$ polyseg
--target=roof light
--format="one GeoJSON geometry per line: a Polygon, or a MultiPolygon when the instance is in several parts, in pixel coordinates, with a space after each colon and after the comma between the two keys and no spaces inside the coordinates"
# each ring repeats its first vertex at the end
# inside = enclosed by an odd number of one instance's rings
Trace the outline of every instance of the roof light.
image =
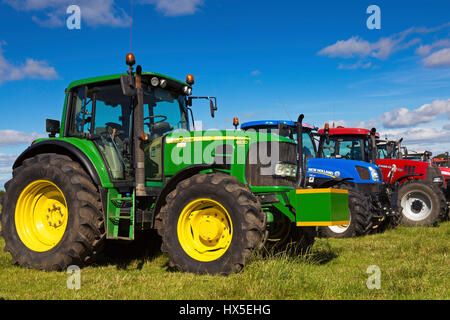
{"type": "Polygon", "coordinates": [[[159,85],[160,83],[159,79],[157,77],[153,77],[151,80],[151,85],[155,87],[159,85]]]}
{"type": "Polygon", "coordinates": [[[134,54],[130,53],[129,52],[126,56],[126,64],[131,67],[132,66],[135,64],[135,58],[134,54]]]}
{"type": "Polygon", "coordinates": [[[324,126],[325,130],[328,130],[329,129],[329,125],[327,122],[324,126]]]}
{"type": "Polygon", "coordinates": [[[190,74],[188,75],[187,75],[186,79],[186,83],[190,85],[193,85],[195,83],[194,78],[194,76],[190,74]]]}
{"type": "Polygon", "coordinates": [[[238,117],[234,117],[233,120],[233,124],[235,127],[236,130],[239,125],[239,121],[238,117]]]}

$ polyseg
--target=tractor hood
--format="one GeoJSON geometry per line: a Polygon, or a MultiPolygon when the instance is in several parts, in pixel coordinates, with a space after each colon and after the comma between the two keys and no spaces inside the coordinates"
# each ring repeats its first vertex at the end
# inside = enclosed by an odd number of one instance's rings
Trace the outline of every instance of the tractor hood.
{"type": "Polygon", "coordinates": [[[295,154],[296,142],[288,138],[274,134],[254,132],[249,132],[237,130],[210,130],[208,131],[194,131],[174,132],[165,136],[164,151],[165,163],[170,165],[165,165],[165,173],[169,176],[174,174],[182,169],[193,165],[210,164],[226,165],[226,167],[232,169],[238,167],[244,168],[251,147],[254,151],[253,145],[257,143],[256,147],[259,157],[263,157],[275,165],[279,162],[283,162],[286,154],[293,155],[293,160],[295,163],[295,154]]]}
{"type": "Polygon", "coordinates": [[[381,171],[376,166],[366,162],[353,160],[342,159],[312,158],[307,161],[307,178],[324,178],[328,179],[343,178],[352,178],[354,183],[382,183],[383,181],[381,171]]]}

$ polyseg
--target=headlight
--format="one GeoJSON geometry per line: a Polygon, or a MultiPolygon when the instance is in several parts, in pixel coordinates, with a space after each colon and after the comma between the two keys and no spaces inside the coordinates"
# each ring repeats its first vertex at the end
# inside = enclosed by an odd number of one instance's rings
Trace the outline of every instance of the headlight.
{"type": "Polygon", "coordinates": [[[380,181],[380,178],[378,174],[377,170],[371,167],[369,167],[369,170],[372,180],[376,181],[380,181]]]}
{"type": "Polygon", "coordinates": [[[291,177],[295,178],[296,177],[296,173],[297,167],[295,164],[283,163],[279,163],[275,166],[275,170],[274,175],[284,177],[291,177]]]}
{"type": "Polygon", "coordinates": [[[442,183],[443,182],[443,178],[441,177],[434,177],[433,179],[433,183],[442,183]]]}

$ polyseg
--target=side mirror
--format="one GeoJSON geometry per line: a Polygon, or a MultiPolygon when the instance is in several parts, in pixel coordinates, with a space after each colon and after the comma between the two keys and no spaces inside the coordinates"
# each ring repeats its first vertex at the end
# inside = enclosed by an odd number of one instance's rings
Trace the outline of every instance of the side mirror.
{"type": "Polygon", "coordinates": [[[210,100],[210,109],[212,118],[216,117],[215,116],[215,111],[217,111],[218,107],[217,109],[217,104],[216,106],[211,98],[210,100]]]}
{"type": "Polygon", "coordinates": [[[49,133],[49,137],[53,138],[54,136],[55,138],[56,134],[60,132],[60,121],[56,120],[48,119],[46,119],[46,132],[49,133]]]}

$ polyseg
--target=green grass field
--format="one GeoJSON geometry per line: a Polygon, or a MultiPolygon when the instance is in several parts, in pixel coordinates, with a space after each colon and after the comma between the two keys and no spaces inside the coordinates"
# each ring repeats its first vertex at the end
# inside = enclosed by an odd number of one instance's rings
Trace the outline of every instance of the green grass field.
{"type": "MultiPolygon", "coordinates": [[[[229,276],[203,276],[170,271],[167,266],[168,260],[165,255],[157,254],[151,256],[105,260],[98,264],[81,269],[81,290],[68,290],[66,284],[69,275],[65,272],[45,272],[26,269],[11,265],[11,256],[2,250],[0,254],[0,298],[9,299],[223,299],[439,299],[450,299],[450,255],[450,222],[446,222],[435,228],[409,228],[403,227],[380,234],[353,239],[317,239],[310,256],[295,258],[282,254],[265,258],[255,255],[242,273],[229,276]],[[370,265],[377,265],[381,271],[381,289],[367,289],[366,282],[371,274],[365,273],[370,265]]],[[[0,247],[4,248],[4,241],[0,238],[0,247]]]]}

